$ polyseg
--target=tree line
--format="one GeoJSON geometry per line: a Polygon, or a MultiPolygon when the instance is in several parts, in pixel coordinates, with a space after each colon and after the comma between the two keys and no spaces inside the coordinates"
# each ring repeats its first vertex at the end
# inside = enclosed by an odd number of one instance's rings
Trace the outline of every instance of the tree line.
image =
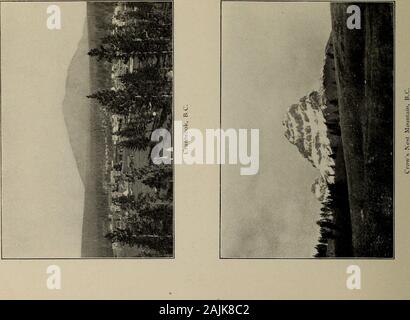
{"type": "MultiPolygon", "coordinates": [[[[351,223],[350,218],[350,209],[348,188],[346,179],[342,179],[336,175],[334,175],[335,183],[327,183],[327,195],[322,202],[320,218],[317,222],[320,233],[318,243],[315,248],[316,252],[315,257],[327,257],[330,255],[341,257],[350,257],[352,253],[351,223]],[[333,242],[333,247],[330,251],[329,244],[333,242]]],[[[337,109],[334,113],[335,117],[331,119],[327,119],[325,123],[327,127],[327,131],[330,139],[333,140],[331,136],[336,137],[340,142],[341,136],[341,131],[337,109]]],[[[337,158],[336,154],[343,151],[340,147],[336,145],[331,147],[333,152],[330,157],[334,160],[333,168],[336,173],[340,171],[339,167],[344,167],[344,161],[337,158]]],[[[331,102],[332,108],[338,107],[337,99],[331,102]]]]}

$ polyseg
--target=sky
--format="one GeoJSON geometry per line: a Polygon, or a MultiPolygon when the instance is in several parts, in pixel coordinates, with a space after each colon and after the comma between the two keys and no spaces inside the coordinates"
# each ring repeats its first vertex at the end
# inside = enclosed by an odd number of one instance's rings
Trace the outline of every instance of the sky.
{"type": "Polygon", "coordinates": [[[62,22],[62,30],[49,30],[46,25],[48,3],[2,3],[2,44],[1,68],[2,73],[3,203],[3,243],[2,253],[5,258],[56,257],[81,257],[81,234],[84,199],[84,190],[71,149],[63,117],[62,104],[65,92],[67,69],[82,35],[86,16],[86,2],[60,3],[62,22]]]}
{"type": "Polygon", "coordinates": [[[320,88],[320,78],[324,60],[325,47],[331,31],[329,3],[311,3],[223,2],[222,19],[222,128],[254,128],[260,130],[260,172],[254,176],[240,176],[238,166],[222,166],[221,243],[221,252],[223,257],[312,257],[319,234],[315,223],[319,216],[320,204],[311,192],[311,185],[319,174],[299,153],[296,147],[290,144],[283,135],[282,121],[287,108],[292,104],[297,103],[302,96],[320,88]]]}

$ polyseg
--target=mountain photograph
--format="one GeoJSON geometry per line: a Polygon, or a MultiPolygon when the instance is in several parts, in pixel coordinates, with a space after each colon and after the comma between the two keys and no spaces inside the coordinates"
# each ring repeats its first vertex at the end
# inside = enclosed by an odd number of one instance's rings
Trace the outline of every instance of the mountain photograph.
{"type": "MultiPolygon", "coordinates": [[[[262,75],[252,76],[252,81],[267,81],[266,85],[255,87],[252,94],[270,98],[275,103],[270,108],[264,98],[252,99],[260,103],[253,111],[263,111],[264,117],[279,118],[282,136],[290,146],[282,146],[283,141],[276,137],[261,146],[261,152],[273,164],[247,184],[268,185],[269,169],[286,171],[286,176],[276,172],[270,182],[271,196],[264,190],[266,205],[254,205],[264,211],[254,214],[254,227],[236,227],[236,234],[226,235],[225,243],[229,244],[224,249],[224,228],[233,233],[229,212],[234,196],[225,195],[227,211],[222,203],[222,256],[246,258],[284,258],[288,257],[343,258],[355,257],[368,258],[394,258],[394,161],[394,5],[390,3],[274,4],[226,5],[225,38],[226,57],[231,57],[230,51],[241,51],[239,45],[249,45],[252,41],[235,39],[236,47],[230,46],[233,26],[228,25],[234,16],[247,16],[249,20],[259,18],[263,20],[260,26],[253,21],[246,38],[263,36],[254,34],[263,30],[269,34],[264,40],[273,42],[276,46],[266,45],[272,60],[263,52],[263,43],[251,59],[244,56],[243,61],[263,61],[265,68],[262,75]],[[259,10],[268,10],[280,19],[291,14],[294,19],[279,26],[269,22],[267,15],[259,10]],[[276,236],[264,234],[267,227],[261,223],[268,215],[267,210],[271,213],[268,220],[274,225],[271,230],[276,236]],[[267,27],[280,29],[284,34],[292,35],[299,40],[288,41],[275,31],[267,31],[267,27]],[[292,103],[282,96],[286,94],[294,98],[292,103]],[[273,144],[281,153],[268,150],[273,144]],[[287,86],[275,93],[275,86],[287,86]],[[316,80],[311,76],[312,70],[316,70],[316,80]],[[269,66],[277,73],[269,75],[269,66]],[[303,10],[311,16],[302,18],[303,10]],[[245,237],[244,232],[258,234],[245,237]],[[279,63],[290,66],[286,71],[279,63]],[[300,32],[305,32],[305,39],[300,38],[300,32]],[[249,247],[246,252],[242,250],[244,244],[249,247]]],[[[222,116],[230,125],[233,84],[223,80],[222,89],[222,116]]],[[[260,128],[263,134],[278,129],[269,127],[260,120],[248,124],[260,128]]],[[[225,59],[225,70],[230,80],[230,60],[225,59]]],[[[222,183],[230,181],[230,175],[222,175],[222,183]]],[[[250,81],[242,69],[244,81],[250,81]]],[[[243,84],[235,84],[238,88],[243,84]]]]}

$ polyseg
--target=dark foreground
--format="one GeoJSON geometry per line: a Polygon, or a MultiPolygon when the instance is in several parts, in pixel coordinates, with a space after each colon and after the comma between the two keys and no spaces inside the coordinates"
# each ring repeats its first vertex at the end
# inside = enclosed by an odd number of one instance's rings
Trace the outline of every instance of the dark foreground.
{"type": "Polygon", "coordinates": [[[336,183],[342,185],[341,189],[346,191],[339,194],[339,210],[334,211],[336,225],[342,233],[334,238],[335,256],[376,257],[393,257],[393,195],[394,181],[393,162],[394,140],[393,134],[394,98],[393,94],[394,72],[393,4],[360,4],[362,19],[362,26],[360,30],[349,30],[346,26],[348,4],[331,4],[332,24],[332,37],[335,66],[342,147],[338,152],[336,160],[336,183]]]}

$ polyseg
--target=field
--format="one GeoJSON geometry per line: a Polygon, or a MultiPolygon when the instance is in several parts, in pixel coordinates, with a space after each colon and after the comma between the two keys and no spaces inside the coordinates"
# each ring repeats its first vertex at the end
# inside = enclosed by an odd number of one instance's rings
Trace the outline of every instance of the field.
{"type": "MultiPolygon", "coordinates": [[[[393,257],[393,189],[394,185],[393,158],[394,145],[393,128],[394,103],[393,88],[394,79],[393,22],[393,6],[389,4],[361,4],[361,30],[351,30],[346,27],[346,11],[348,4],[331,4],[332,29],[340,121],[343,160],[338,156],[336,176],[343,182],[343,177],[346,176],[349,210],[335,213],[335,224],[344,224],[350,219],[352,255],[356,257],[393,257]],[[342,217],[350,214],[350,217],[342,217]]],[[[346,242],[335,237],[335,248],[346,242]]],[[[348,249],[344,248],[338,255],[348,254],[348,249]]]]}

